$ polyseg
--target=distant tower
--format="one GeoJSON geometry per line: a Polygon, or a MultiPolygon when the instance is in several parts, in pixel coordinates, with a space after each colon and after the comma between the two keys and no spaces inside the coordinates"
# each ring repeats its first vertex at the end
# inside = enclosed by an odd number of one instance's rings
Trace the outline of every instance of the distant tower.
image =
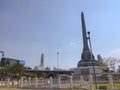
{"type": "Polygon", "coordinates": [[[97,56],[98,61],[102,61],[102,58],[100,54],[98,55],[97,56]]]}
{"type": "Polygon", "coordinates": [[[41,66],[44,66],[44,54],[42,52],[41,57],[41,66]]]}

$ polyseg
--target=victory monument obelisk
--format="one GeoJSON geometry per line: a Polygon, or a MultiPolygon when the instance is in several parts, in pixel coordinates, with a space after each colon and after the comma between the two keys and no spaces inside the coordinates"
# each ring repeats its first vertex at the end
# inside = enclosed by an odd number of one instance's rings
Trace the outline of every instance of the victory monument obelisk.
{"type": "Polygon", "coordinates": [[[96,74],[94,73],[99,74],[102,72],[100,68],[99,63],[96,59],[95,61],[94,54],[93,56],[91,48],[89,48],[88,41],[89,37],[88,39],[86,29],[85,23],[84,16],[83,12],[81,12],[81,18],[82,26],[82,30],[83,44],[83,50],[81,55],[81,59],[77,64],[77,68],[73,68],[74,73],[77,77],[78,74],[78,76],[82,74],[84,76],[91,74],[96,74]]]}
{"type": "Polygon", "coordinates": [[[98,66],[98,62],[95,60],[94,56],[88,46],[88,38],[87,37],[85,24],[84,15],[82,11],[81,16],[82,28],[83,42],[83,50],[81,56],[81,60],[79,61],[77,66],[79,67],[86,66],[93,66],[93,62],[95,66],[98,66]]]}

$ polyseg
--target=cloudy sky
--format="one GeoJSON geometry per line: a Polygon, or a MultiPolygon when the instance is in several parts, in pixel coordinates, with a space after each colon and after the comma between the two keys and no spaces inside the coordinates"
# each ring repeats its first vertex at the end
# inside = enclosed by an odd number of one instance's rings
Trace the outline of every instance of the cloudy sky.
{"type": "Polygon", "coordinates": [[[95,58],[97,54],[101,54],[102,57],[110,57],[108,56],[116,57],[120,57],[120,40],[119,42],[120,36],[120,4],[119,6],[120,1],[118,0],[0,0],[0,50],[4,51],[5,53],[5,57],[17,59],[26,61],[26,66],[30,66],[33,67],[40,64],[40,58],[42,53],[44,53],[45,59],[45,66],[47,66],[52,67],[57,66],[57,52],[59,52],[59,67],[62,68],[67,68],[65,69],[76,67],[78,62],[81,58],[81,54],[83,46],[82,42],[81,19],[80,15],[83,10],[85,18],[86,25],[86,29],[91,32],[91,36],[93,52],[95,56],[95,58]]]}

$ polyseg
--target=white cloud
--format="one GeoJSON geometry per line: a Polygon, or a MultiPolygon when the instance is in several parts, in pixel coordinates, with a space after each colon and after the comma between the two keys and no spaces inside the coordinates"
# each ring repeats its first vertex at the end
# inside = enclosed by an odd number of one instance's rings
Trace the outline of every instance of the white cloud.
{"type": "Polygon", "coordinates": [[[77,46],[78,44],[74,42],[71,41],[70,43],[69,41],[69,45],[73,46],[77,46]]]}
{"type": "Polygon", "coordinates": [[[112,53],[120,53],[120,48],[116,49],[114,49],[113,48],[112,53]]]}
{"type": "Polygon", "coordinates": [[[120,57],[120,48],[115,49],[111,50],[109,54],[108,55],[112,57],[120,57]]]}

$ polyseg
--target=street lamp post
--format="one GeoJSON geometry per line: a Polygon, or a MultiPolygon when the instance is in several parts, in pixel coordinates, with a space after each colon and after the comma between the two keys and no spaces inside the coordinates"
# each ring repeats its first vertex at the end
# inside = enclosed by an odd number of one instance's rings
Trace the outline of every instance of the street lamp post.
{"type": "Polygon", "coordinates": [[[96,76],[94,64],[94,60],[92,52],[92,48],[90,36],[90,32],[88,30],[87,34],[88,32],[88,38],[90,46],[91,56],[91,57],[93,68],[94,77],[96,90],[97,90],[97,85],[96,80],[96,76]]]}
{"type": "Polygon", "coordinates": [[[59,69],[59,52],[57,52],[57,69],[59,69]]]}

